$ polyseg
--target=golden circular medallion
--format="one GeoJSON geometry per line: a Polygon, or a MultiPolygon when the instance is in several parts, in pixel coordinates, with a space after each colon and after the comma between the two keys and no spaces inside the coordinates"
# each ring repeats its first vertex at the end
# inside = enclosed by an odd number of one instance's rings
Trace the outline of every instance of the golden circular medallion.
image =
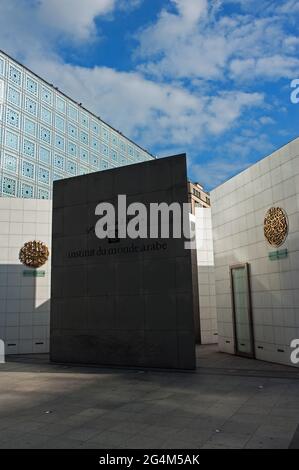
{"type": "Polygon", "coordinates": [[[286,239],[288,234],[288,219],[286,214],[282,208],[276,207],[271,207],[267,212],[264,221],[264,233],[265,237],[269,244],[273,246],[278,247],[282,245],[286,239]]]}
{"type": "Polygon", "coordinates": [[[47,246],[42,241],[32,241],[26,242],[19,252],[19,259],[21,263],[28,267],[37,268],[43,266],[49,258],[49,250],[47,246]]]}

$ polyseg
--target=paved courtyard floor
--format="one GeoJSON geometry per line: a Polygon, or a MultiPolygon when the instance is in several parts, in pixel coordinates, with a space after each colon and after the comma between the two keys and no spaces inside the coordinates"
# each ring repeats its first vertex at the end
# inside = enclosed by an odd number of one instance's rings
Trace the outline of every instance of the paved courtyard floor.
{"type": "Polygon", "coordinates": [[[171,449],[226,448],[299,448],[299,369],[245,359],[220,353],[215,346],[200,346],[198,350],[198,369],[195,373],[131,370],[119,370],[49,364],[47,355],[9,357],[7,364],[0,364],[0,448],[82,448],[109,449],[135,448],[171,449]]]}

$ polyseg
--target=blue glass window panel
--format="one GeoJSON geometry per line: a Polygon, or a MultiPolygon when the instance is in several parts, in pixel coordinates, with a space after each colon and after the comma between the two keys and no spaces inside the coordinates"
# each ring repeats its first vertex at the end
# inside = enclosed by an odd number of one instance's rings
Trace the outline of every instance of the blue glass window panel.
{"type": "Polygon", "coordinates": [[[109,155],[109,149],[107,145],[103,144],[101,144],[101,153],[106,156],[108,157],[109,155]]]}
{"type": "Polygon", "coordinates": [[[64,159],[63,157],[59,155],[55,155],[54,158],[54,165],[55,167],[60,169],[64,169],[64,159]]]}
{"type": "Polygon", "coordinates": [[[117,146],[118,146],[118,137],[114,134],[112,134],[111,137],[111,141],[112,145],[117,146]]]}
{"type": "Polygon", "coordinates": [[[90,164],[95,167],[98,168],[99,166],[99,160],[97,156],[93,155],[91,155],[90,158],[90,164]]]}
{"type": "Polygon", "coordinates": [[[99,132],[99,127],[98,123],[93,120],[91,122],[91,128],[92,132],[94,132],[96,134],[100,133],[99,132]]]}
{"type": "Polygon", "coordinates": [[[50,130],[43,127],[41,127],[40,130],[40,139],[47,143],[51,144],[51,132],[50,130]]]}
{"type": "Polygon", "coordinates": [[[16,185],[17,183],[15,179],[3,176],[2,187],[2,191],[3,193],[11,196],[15,196],[16,194],[16,185]]]}
{"type": "Polygon", "coordinates": [[[37,110],[37,103],[31,99],[30,98],[26,98],[25,101],[25,110],[29,113],[36,116],[37,110]]]}
{"type": "Polygon", "coordinates": [[[4,60],[0,58],[0,75],[4,75],[4,60]]]}
{"type": "Polygon", "coordinates": [[[9,102],[17,106],[21,105],[20,104],[20,93],[16,90],[14,88],[8,87],[8,91],[7,98],[9,102]]]}
{"type": "Polygon", "coordinates": [[[99,141],[97,139],[93,138],[92,137],[91,144],[92,148],[95,150],[99,151],[99,141]]]}
{"type": "Polygon", "coordinates": [[[26,161],[23,161],[22,164],[22,175],[29,178],[33,179],[34,177],[34,166],[33,164],[26,161]]]}
{"type": "Polygon", "coordinates": [[[109,140],[109,132],[106,128],[102,127],[102,136],[103,140],[104,140],[108,142],[109,140]]]}
{"type": "Polygon", "coordinates": [[[5,140],[5,144],[6,146],[16,150],[18,150],[19,146],[19,139],[18,135],[8,131],[6,131],[5,140]]]}
{"type": "Polygon", "coordinates": [[[109,165],[107,161],[103,160],[101,162],[101,168],[104,170],[109,168],[109,165]]]}
{"type": "Polygon", "coordinates": [[[73,138],[77,138],[78,134],[78,130],[77,126],[75,126],[69,123],[68,126],[68,131],[69,135],[73,137],[73,138]]]}
{"type": "Polygon", "coordinates": [[[49,191],[43,189],[39,189],[38,192],[38,198],[41,199],[49,199],[50,195],[49,191]]]}
{"type": "Polygon", "coordinates": [[[125,157],[121,155],[120,158],[120,164],[122,165],[126,165],[128,163],[126,158],[125,157]]]}
{"type": "Polygon", "coordinates": [[[29,134],[33,136],[36,136],[36,124],[32,120],[25,118],[24,121],[24,129],[25,133],[29,134]]]}
{"type": "Polygon", "coordinates": [[[47,88],[46,87],[42,87],[41,92],[41,99],[45,102],[51,105],[52,103],[52,92],[47,88]]]}
{"type": "Polygon", "coordinates": [[[80,166],[79,169],[79,175],[84,175],[89,173],[89,170],[87,168],[80,166]]]}
{"type": "Polygon", "coordinates": [[[124,141],[122,140],[119,141],[119,146],[121,150],[121,151],[126,152],[126,145],[124,141]]]}
{"type": "Polygon", "coordinates": [[[50,180],[50,174],[49,170],[48,170],[44,168],[40,167],[38,171],[38,178],[39,182],[41,182],[45,184],[49,184],[50,180]]]}
{"type": "Polygon", "coordinates": [[[78,121],[78,111],[74,106],[70,105],[69,104],[68,111],[68,116],[72,119],[76,121],[78,121]]]}
{"type": "Polygon", "coordinates": [[[55,147],[60,149],[63,150],[64,150],[65,146],[65,142],[64,137],[61,136],[57,134],[55,134],[55,147]]]}
{"type": "Polygon", "coordinates": [[[20,124],[20,114],[15,111],[11,110],[12,109],[7,108],[6,115],[6,123],[14,127],[19,128],[20,124]]]}
{"type": "Polygon", "coordinates": [[[89,126],[89,119],[87,115],[83,113],[81,113],[80,120],[81,124],[85,127],[88,128],[89,126]]]}
{"type": "Polygon", "coordinates": [[[112,149],[110,149],[110,156],[113,161],[117,162],[118,158],[118,154],[116,150],[112,149]]]}
{"type": "Polygon", "coordinates": [[[64,176],[57,173],[54,173],[53,177],[53,181],[55,181],[60,180],[64,178],[64,176]]]}
{"type": "Polygon", "coordinates": [[[26,139],[24,139],[23,146],[23,152],[27,155],[33,158],[35,158],[35,144],[32,142],[26,139]]]}
{"type": "Polygon", "coordinates": [[[65,113],[66,109],[66,104],[65,99],[64,101],[61,97],[57,96],[56,99],[56,106],[57,110],[61,112],[61,113],[65,113]]]}
{"type": "Polygon", "coordinates": [[[137,149],[135,149],[135,158],[138,160],[140,160],[140,151],[137,149]]]}
{"type": "Polygon", "coordinates": [[[71,142],[69,142],[68,145],[68,153],[73,156],[77,156],[77,148],[76,144],[75,144],[71,142]]]}
{"type": "Polygon", "coordinates": [[[52,113],[47,108],[41,107],[41,120],[46,123],[50,125],[52,124],[52,113]]]}
{"type": "Polygon", "coordinates": [[[63,132],[65,131],[65,120],[61,117],[57,115],[55,117],[55,127],[59,130],[63,132]]]}
{"type": "Polygon", "coordinates": [[[68,173],[72,175],[76,175],[77,173],[77,167],[76,163],[70,160],[68,160],[67,163],[67,168],[66,168],[68,173]]]}
{"type": "Polygon", "coordinates": [[[89,140],[88,138],[88,134],[86,132],[82,131],[80,133],[80,138],[81,142],[87,145],[88,145],[89,140]]]}
{"type": "Polygon", "coordinates": [[[39,158],[41,162],[48,164],[50,164],[51,155],[50,150],[47,149],[43,147],[40,147],[39,152],[39,158]]]}
{"type": "Polygon", "coordinates": [[[17,158],[11,155],[6,154],[4,157],[4,169],[12,172],[15,173],[17,172],[17,158]]]}
{"type": "Polygon", "coordinates": [[[10,66],[9,69],[9,77],[15,84],[20,85],[21,85],[21,80],[22,76],[21,71],[19,71],[16,67],[12,66],[10,66]]]}
{"type": "Polygon", "coordinates": [[[132,157],[134,157],[134,150],[132,146],[130,144],[128,147],[128,154],[132,157]]]}
{"type": "Polygon", "coordinates": [[[36,95],[37,93],[38,86],[36,81],[31,78],[27,77],[26,80],[26,87],[27,91],[28,91],[33,94],[36,95]]]}
{"type": "Polygon", "coordinates": [[[21,196],[24,198],[33,198],[33,186],[23,183],[21,186],[21,196]]]}
{"type": "Polygon", "coordinates": [[[80,148],[80,159],[83,161],[88,162],[89,158],[89,156],[88,151],[82,148],[80,148]]]}

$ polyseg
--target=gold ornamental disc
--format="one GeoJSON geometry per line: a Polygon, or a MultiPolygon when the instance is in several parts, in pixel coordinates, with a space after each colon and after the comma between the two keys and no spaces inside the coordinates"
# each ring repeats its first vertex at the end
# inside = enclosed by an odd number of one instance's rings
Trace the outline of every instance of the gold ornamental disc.
{"type": "Polygon", "coordinates": [[[43,242],[35,240],[33,241],[26,242],[19,252],[19,258],[20,262],[26,266],[34,268],[39,268],[45,264],[49,257],[49,250],[47,246],[43,242]]]}
{"type": "Polygon", "coordinates": [[[278,207],[271,207],[267,212],[264,221],[264,233],[265,237],[269,244],[273,246],[278,247],[282,245],[286,239],[288,234],[288,219],[286,214],[282,208],[278,207]]]}

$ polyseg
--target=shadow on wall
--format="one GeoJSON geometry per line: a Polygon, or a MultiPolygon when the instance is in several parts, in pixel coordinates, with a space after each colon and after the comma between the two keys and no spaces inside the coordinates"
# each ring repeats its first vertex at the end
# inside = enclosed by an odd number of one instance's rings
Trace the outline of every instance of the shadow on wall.
{"type": "Polygon", "coordinates": [[[34,270],[21,265],[3,264],[0,267],[0,339],[4,341],[5,345],[5,355],[17,354],[44,353],[49,351],[49,325],[50,311],[49,292],[50,274],[47,269],[42,269],[34,270]],[[38,274],[38,278],[33,273],[38,274]]]}

